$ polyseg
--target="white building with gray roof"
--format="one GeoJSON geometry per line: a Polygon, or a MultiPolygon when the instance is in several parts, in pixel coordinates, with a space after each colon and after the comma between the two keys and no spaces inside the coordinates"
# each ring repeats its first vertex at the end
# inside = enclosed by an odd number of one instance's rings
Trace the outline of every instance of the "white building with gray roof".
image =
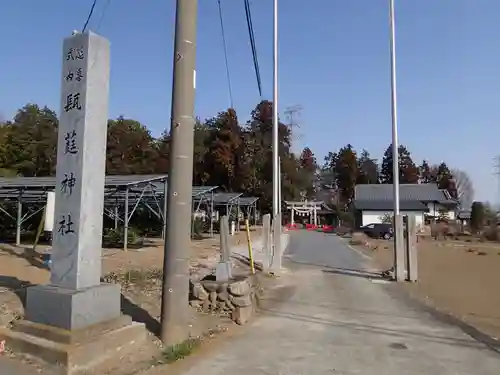
{"type": "MultiPolygon", "coordinates": [[[[417,225],[422,225],[426,217],[431,218],[437,218],[444,212],[450,220],[454,220],[457,206],[457,201],[452,198],[447,190],[439,189],[437,184],[431,183],[427,184],[400,184],[400,212],[404,215],[413,215],[416,219],[417,225]]],[[[354,206],[358,212],[358,225],[366,225],[374,223],[381,223],[384,218],[393,213],[393,184],[361,184],[355,186],[354,206]]]]}

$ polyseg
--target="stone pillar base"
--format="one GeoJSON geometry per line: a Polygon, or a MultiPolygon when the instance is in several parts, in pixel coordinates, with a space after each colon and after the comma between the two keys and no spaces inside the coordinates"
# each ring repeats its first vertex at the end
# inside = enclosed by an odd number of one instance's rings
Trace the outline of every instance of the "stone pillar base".
{"type": "Polygon", "coordinates": [[[26,298],[25,319],[32,322],[51,326],[68,330],[78,330],[120,317],[121,297],[121,292],[120,285],[116,284],[104,284],[80,290],[67,289],[50,285],[40,285],[27,288],[26,298]]]}
{"type": "Polygon", "coordinates": [[[133,322],[129,316],[121,316],[113,320],[78,330],[71,331],[51,326],[23,320],[16,322],[10,330],[0,330],[0,338],[6,341],[6,346],[17,354],[28,356],[52,365],[57,365],[63,374],[70,375],[75,375],[91,373],[105,373],[107,366],[115,366],[117,361],[132,350],[136,350],[143,345],[147,336],[147,332],[143,324],[133,322]]]}

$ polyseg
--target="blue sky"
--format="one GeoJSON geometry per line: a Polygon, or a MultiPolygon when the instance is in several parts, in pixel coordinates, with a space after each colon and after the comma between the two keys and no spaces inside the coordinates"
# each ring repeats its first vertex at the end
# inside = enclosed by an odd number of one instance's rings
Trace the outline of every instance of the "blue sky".
{"type": "MultiPolygon", "coordinates": [[[[500,126],[500,24],[498,18],[500,6],[499,0],[396,0],[400,142],[407,146],[418,163],[424,157],[435,163],[445,160],[451,167],[463,169],[474,179],[476,198],[498,202],[498,180],[493,173],[493,158],[499,154],[500,126]]],[[[288,106],[300,104],[302,108],[299,146],[310,145],[320,161],[327,152],[350,142],[358,149],[366,148],[379,159],[391,140],[388,5],[388,0],[280,0],[280,113],[288,106]]],[[[108,0],[99,0],[90,28],[111,39],[112,52],[110,117],[122,115],[140,120],[157,135],[169,125],[174,14],[174,0],[112,0],[102,20],[100,15],[108,0]]],[[[0,113],[7,118],[28,101],[58,109],[62,39],[82,27],[92,0],[17,0],[4,2],[0,14],[0,30],[2,50],[0,61],[0,113]]],[[[229,106],[216,0],[200,0],[198,44],[196,113],[201,117],[211,116],[229,106]]],[[[243,0],[222,0],[235,105],[241,120],[246,120],[251,110],[259,100],[246,27],[243,0]]],[[[265,98],[272,96],[272,0],[251,0],[265,98]]]]}

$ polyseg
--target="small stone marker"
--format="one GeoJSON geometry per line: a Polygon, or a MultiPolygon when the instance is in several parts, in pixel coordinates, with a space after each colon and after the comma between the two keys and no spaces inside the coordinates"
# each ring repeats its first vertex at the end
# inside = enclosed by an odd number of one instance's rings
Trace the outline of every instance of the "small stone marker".
{"type": "Polygon", "coordinates": [[[399,224],[394,226],[399,230],[394,232],[395,250],[395,278],[397,282],[405,281],[405,248],[404,237],[403,220],[403,216],[399,214],[394,216],[395,224],[396,222],[399,224]]]}
{"type": "Polygon", "coordinates": [[[109,41],[93,33],[74,35],[65,39],[63,44],[61,102],[58,133],[57,163],[51,277],[51,284],[29,288],[27,294],[26,318],[32,321],[70,330],[79,329],[120,316],[120,285],[101,284],[102,238],[107,128],[110,66],[110,52],[109,41]]]}
{"type": "Polygon", "coordinates": [[[228,216],[222,216],[220,222],[220,241],[221,249],[220,260],[221,262],[230,261],[231,253],[230,254],[229,241],[229,225],[228,216]]]}
{"type": "Polygon", "coordinates": [[[281,235],[281,215],[279,214],[273,218],[272,227],[273,225],[272,235],[273,233],[272,255],[270,269],[274,272],[278,272],[281,270],[282,262],[281,235]]]}
{"type": "Polygon", "coordinates": [[[407,269],[408,281],[414,282],[418,282],[418,265],[417,244],[417,240],[416,219],[414,215],[408,215],[407,220],[406,251],[407,249],[407,269]]]}
{"type": "Polygon", "coordinates": [[[225,282],[229,281],[232,277],[231,253],[229,245],[229,222],[227,216],[222,216],[220,220],[220,243],[221,249],[220,260],[216,267],[216,280],[218,281],[225,282]]]}
{"type": "Polygon", "coordinates": [[[263,251],[264,255],[263,260],[263,264],[264,270],[268,271],[270,267],[271,263],[272,254],[271,233],[271,215],[266,213],[263,217],[262,240],[263,251]]]}

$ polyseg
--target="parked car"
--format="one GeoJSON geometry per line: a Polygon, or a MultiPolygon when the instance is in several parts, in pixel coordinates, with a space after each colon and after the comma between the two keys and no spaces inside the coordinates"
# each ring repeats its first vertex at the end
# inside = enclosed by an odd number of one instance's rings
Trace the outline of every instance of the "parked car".
{"type": "Polygon", "coordinates": [[[378,223],[373,223],[360,227],[360,231],[372,238],[382,238],[388,240],[393,237],[393,229],[392,224],[378,223]]]}

